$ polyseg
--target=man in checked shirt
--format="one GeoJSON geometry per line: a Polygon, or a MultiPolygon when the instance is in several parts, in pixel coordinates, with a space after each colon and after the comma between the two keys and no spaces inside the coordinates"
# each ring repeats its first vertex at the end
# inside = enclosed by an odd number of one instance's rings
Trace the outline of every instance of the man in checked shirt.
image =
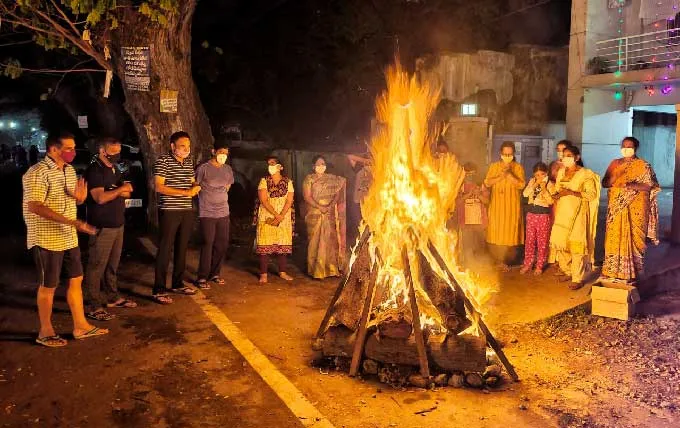
{"type": "Polygon", "coordinates": [[[44,159],[30,168],[23,177],[23,214],[27,229],[27,247],[31,251],[36,264],[39,284],[37,296],[37,303],[40,322],[40,330],[36,343],[49,347],[64,347],[68,342],[55,333],[51,320],[52,309],[55,290],[58,285],[62,269],[68,279],[67,300],[73,319],[73,337],[78,340],[108,333],[107,329],[101,329],[92,325],[86,320],[84,312],[82,290],[83,271],[78,243],[77,231],[89,234],[95,234],[97,229],[76,218],[76,205],[84,202],[87,196],[87,186],[83,178],[78,179],[74,169],[70,164],[75,157],[75,140],[73,135],[68,132],[49,136],[46,142],[47,153],[44,159]]]}

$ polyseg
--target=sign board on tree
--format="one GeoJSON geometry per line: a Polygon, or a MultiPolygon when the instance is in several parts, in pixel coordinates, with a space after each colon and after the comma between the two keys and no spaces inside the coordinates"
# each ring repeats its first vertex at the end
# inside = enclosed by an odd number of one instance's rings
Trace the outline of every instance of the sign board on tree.
{"type": "Polygon", "coordinates": [[[124,69],[124,76],[125,84],[128,90],[139,91],[149,91],[150,81],[150,51],[148,46],[144,47],[122,47],[121,51],[124,69]]]}
{"type": "Polygon", "coordinates": [[[177,113],[178,97],[178,91],[168,90],[160,90],[160,112],[165,113],[177,113]]]}
{"type": "Polygon", "coordinates": [[[87,129],[88,127],[88,117],[86,116],[78,116],[77,119],[79,128],[82,129],[87,129]]]}

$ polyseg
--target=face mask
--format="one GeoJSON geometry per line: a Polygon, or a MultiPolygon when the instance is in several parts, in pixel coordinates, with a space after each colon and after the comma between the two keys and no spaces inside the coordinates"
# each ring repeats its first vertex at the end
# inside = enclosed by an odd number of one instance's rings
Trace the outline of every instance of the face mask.
{"type": "Polygon", "coordinates": [[[118,154],[111,155],[109,154],[105,154],[105,156],[109,162],[113,164],[117,164],[120,160],[121,156],[119,152],[118,154]]]}
{"type": "Polygon", "coordinates": [[[562,160],[563,165],[568,168],[574,166],[576,162],[574,157],[564,157],[562,160]]]}
{"type": "Polygon", "coordinates": [[[182,149],[184,150],[175,150],[174,153],[177,158],[182,159],[186,159],[190,154],[190,150],[186,150],[182,149]]]}
{"type": "Polygon", "coordinates": [[[62,151],[60,155],[60,156],[65,163],[69,163],[70,164],[75,159],[76,153],[75,148],[74,150],[68,151],[62,151]]]}
{"type": "Polygon", "coordinates": [[[326,169],[326,165],[316,165],[314,168],[314,169],[317,174],[321,174],[325,173],[326,169]]]}
{"type": "Polygon", "coordinates": [[[634,156],[635,154],[635,149],[631,148],[621,148],[621,153],[624,158],[630,158],[634,156]]]}
{"type": "Polygon", "coordinates": [[[216,157],[218,164],[223,165],[226,163],[228,156],[229,155],[223,154],[217,154],[216,157]]]}
{"type": "Polygon", "coordinates": [[[278,165],[269,165],[268,167],[268,171],[270,175],[274,175],[280,171],[280,165],[276,164],[278,165]]]}
{"type": "Polygon", "coordinates": [[[513,161],[514,156],[510,155],[502,155],[501,158],[504,163],[509,163],[513,161]]]}

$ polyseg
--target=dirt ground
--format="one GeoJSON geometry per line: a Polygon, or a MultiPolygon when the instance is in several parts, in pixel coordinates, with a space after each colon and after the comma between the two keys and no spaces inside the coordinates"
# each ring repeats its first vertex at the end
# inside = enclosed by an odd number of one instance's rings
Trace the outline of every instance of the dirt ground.
{"type": "MultiPolygon", "coordinates": [[[[537,279],[512,272],[501,277],[501,292],[493,307],[492,326],[522,380],[518,383],[505,382],[495,389],[395,389],[371,379],[352,379],[342,373],[311,367],[316,355],[310,343],[337,284],[337,280],[314,281],[295,270],[297,279],[289,284],[275,278],[266,286],[257,285],[255,265],[244,242],[236,242],[232,253],[243,257],[232,257],[222,270],[228,284],[205,292],[210,302],[218,307],[304,395],[335,427],[434,427],[463,425],[471,427],[668,427],[680,425],[679,374],[680,294],[668,294],[643,302],[642,316],[628,322],[591,317],[585,305],[543,320],[543,312],[553,313],[588,301],[588,290],[568,292],[548,274],[537,279]]],[[[111,335],[79,342],[71,341],[65,349],[45,349],[31,344],[36,330],[32,265],[22,248],[22,237],[3,240],[0,276],[0,426],[190,427],[195,426],[250,427],[286,427],[301,426],[294,415],[188,296],[166,308],[147,301],[153,278],[152,259],[130,238],[121,273],[121,284],[140,304],[140,308],[116,311],[118,318],[106,324],[112,331],[111,335]]],[[[62,289],[54,318],[59,332],[67,335],[71,327],[62,289]]],[[[190,274],[196,268],[196,253],[191,251],[190,274]]]]}

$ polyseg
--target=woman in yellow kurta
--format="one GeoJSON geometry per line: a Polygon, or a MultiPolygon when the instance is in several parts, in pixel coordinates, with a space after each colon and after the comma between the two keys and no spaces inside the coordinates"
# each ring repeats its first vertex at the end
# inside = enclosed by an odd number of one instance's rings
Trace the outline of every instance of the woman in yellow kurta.
{"type": "Polygon", "coordinates": [[[646,249],[646,241],[648,237],[652,243],[658,244],[658,214],[657,195],[660,190],[655,173],[649,164],[635,155],[640,141],[630,136],[622,141],[621,150],[623,158],[614,160],[610,165],[603,179],[603,186],[609,189],[605,244],[605,256],[602,273],[603,277],[629,282],[637,280],[644,271],[644,257],[646,249]]]}
{"type": "Polygon", "coordinates": [[[508,264],[516,261],[518,254],[518,247],[524,243],[524,225],[522,213],[520,196],[525,184],[525,177],[523,167],[515,161],[515,147],[513,142],[504,142],[501,147],[501,160],[490,165],[483,185],[491,189],[491,198],[489,207],[487,239],[492,255],[500,262],[502,270],[508,270],[508,264]]]}
{"type": "Polygon", "coordinates": [[[292,180],[282,174],[283,167],[278,158],[274,157],[267,158],[269,176],[261,179],[258,188],[258,198],[255,210],[256,238],[256,252],[259,256],[260,262],[260,283],[267,283],[269,255],[276,255],[279,271],[279,276],[286,281],[292,281],[292,277],[286,273],[286,255],[292,254],[292,240],[295,216],[293,207],[294,197],[294,189],[292,180]]]}

